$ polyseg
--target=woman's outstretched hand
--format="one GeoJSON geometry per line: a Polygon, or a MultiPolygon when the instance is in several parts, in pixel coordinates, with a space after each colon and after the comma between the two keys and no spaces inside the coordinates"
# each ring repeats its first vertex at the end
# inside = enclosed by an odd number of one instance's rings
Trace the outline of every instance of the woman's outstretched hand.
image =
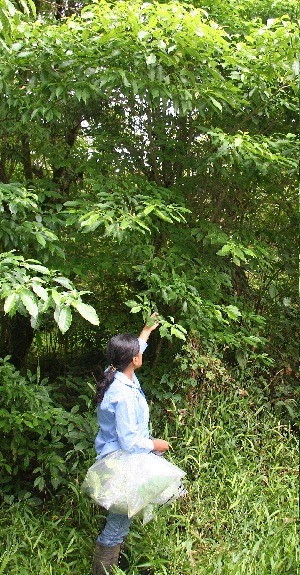
{"type": "Polygon", "coordinates": [[[151,332],[157,328],[159,324],[159,314],[155,311],[149,318],[146,323],[141,332],[139,336],[142,339],[147,342],[151,332]]]}
{"type": "Polygon", "coordinates": [[[154,451],[164,452],[168,450],[169,448],[170,447],[168,442],[162,439],[153,439],[154,451]]]}

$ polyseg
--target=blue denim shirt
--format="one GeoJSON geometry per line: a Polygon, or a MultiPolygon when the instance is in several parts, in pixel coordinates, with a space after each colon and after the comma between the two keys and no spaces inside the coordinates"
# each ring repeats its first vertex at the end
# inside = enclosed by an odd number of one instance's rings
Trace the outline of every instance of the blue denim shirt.
{"type": "MultiPolygon", "coordinates": [[[[95,440],[95,447],[97,455],[96,459],[102,458],[108,454],[121,448],[132,453],[148,453],[154,449],[153,441],[149,437],[149,410],[148,405],[137,378],[134,373],[132,381],[121,372],[117,371],[114,378],[113,382],[105,393],[102,401],[97,408],[97,417],[100,428],[95,440]]],[[[146,342],[139,338],[140,349],[143,354],[147,346],[146,342]]]]}

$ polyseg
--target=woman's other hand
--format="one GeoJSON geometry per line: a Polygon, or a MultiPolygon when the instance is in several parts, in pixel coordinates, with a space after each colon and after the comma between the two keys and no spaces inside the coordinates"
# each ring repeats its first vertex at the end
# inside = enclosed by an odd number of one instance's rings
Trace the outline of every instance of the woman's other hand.
{"type": "Polygon", "coordinates": [[[170,446],[168,442],[162,439],[153,439],[154,451],[164,452],[168,450],[170,446]]]}

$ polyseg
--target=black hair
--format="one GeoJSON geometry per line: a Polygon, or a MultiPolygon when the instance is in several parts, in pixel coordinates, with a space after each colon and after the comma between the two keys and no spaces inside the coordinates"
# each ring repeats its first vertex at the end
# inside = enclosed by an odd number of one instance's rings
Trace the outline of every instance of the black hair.
{"type": "Polygon", "coordinates": [[[126,333],[124,334],[119,334],[112,337],[109,341],[107,347],[107,358],[110,365],[108,370],[104,371],[97,384],[96,389],[96,404],[99,405],[102,401],[105,393],[113,381],[115,375],[115,371],[123,371],[131,362],[133,358],[138,355],[140,348],[138,338],[130,334],[126,333]]]}

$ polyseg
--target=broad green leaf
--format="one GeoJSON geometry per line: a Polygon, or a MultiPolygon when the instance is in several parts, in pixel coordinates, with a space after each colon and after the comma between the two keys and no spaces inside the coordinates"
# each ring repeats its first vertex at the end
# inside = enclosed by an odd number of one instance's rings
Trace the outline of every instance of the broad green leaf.
{"type": "Polygon", "coordinates": [[[133,307],[132,307],[130,311],[130,313],[134,313],[133,314],[140,312],[142,308],[140,305],[138,305],[133,307]]]}
{"type": "Polygon", "coordinates": [[[71,282],[68,278],[60,276],[56,276],[58,277],[54,277],[53,280],[56,283],[58,283],[67,289],[72,290],[73,288],[73,286],[71,282]]]}
{"type": "Polygon", "coordinates": [[[146,206],[146,207],[143,212],[146,216],[147,215],[153,211],[156,207],[155,203],[154,205],[150,205],[146,206]]]}
{"type": "Polygon", "coordinates": [[[131,87],[131,84],[128,79],[124,71],[122,70],[121,69],[120,74],[121,76],[125,87],[131,87]]]}
{"type": "Polygon", "coordinates": [[[61,307],[58,305],[57,304],[54,312],[54,318],[57,324],[58,324],[59,320],[60,313],[61,311],[61,307]]]}
{"type": "Polygon", "coordinates": [[[214,97],[210,96],[209,97],[214,106],[222,112],[222,106],[214,97]]]}
{"type": "Polygon", "coordinates": [[[11,16],[13,17],[16,13],[16,9],[12,3],[11,4],[10,0],[5,0],[4,5],[8,10],[10,15],[11,16]]]}
{"type": "Polygon", "coordinates": [[[242,315],[240,311],[236,306],[232,305],[229,305],[224,308],[227,314],[230,319],[236,320],[242,315]]]}
{"type": "Polygon", "coordinates": [[[238,363],[243,370],[246,367],[247,363],[247,354],[245,353],[241,350],[237,350],[236,354],[236,358],[238,362],[238,363]]]}
{"type": "Polygon", "coordinates": [[[149,227],[144,224],[144,222],[139,219],[136,219],[135,221],[136,225],[140,227],[141,229],[142,227],[141,231],[144,235],[146,230],[147,231],[150,233],[151,233],[151,231],[149,227]]]}
{"type": "Polygon", "coordinates": [[[235,255],[233,255],[232,260],[235,265],[240,266],[241,262],[241,260],[235,255]]]}
{"type": "Polygon", "coordinates": [[[187,334],[187,330],[182,326],[180,325],[176,325],[177,329],[180,329],[178,330],[185,334],[187,334]]]}
{"type": "Polygon", "coordinates": [[[13,292],[7,297],[4,303],[4,312],[13,314],[13,313],[17,308],[19,300],[19,296],[17,293],[13,292]]]}
{"type": "Polygon", "coordinates": [[[160,210],[156,207],[155,208],[155,214],[161,219],[167,222],[172,223],[173,223],[173,221],[170,216],[166,214],[160,210]]]}
{"type": "Polygon", "coordinates": [[[183,332],[176,327],[172,326],[171,329],[171,335],[173,335],[179,339],[185,340],[186,338],[183,332]]]}
{"type": "Polygon", "coordinates": [[[40,284],[36,282],[33,282],[32,284],[32,288],[36,295],[44,301],[48,301],[49,297],[47,290],[40,284]]]}
{"type": "Polygon", "coordinates": [[[128,229],[126,228],[130,227],[130,222],[126,219],[124,219],[121,221],[120,228],[123,230],[128,229]]]}
{"type": "Polygon", "coordinates": [[[169,331],[170,323],[169,325],[167,321],[166,323],[163,323],[159,328],[159,332],[161,337],[166,337],[167,339],[171,339],[171,337],[169,331]]]}
{"type": "Polygon", "coordinates": [[[42,265],[38,264],[31,263],[27,261],[24,263],[24,267],[25,267],[28,269],[36,271],[46,275],[48,275],[50,274],[50,270],[46,267],[42,265]]]}
{"type": "Polygon", "coordinates": [[[274,283],[270,283],[272,284],[269,287],[269,291],[268,289],[271,298],[274,299],[278,296],[278,292],[277,288],[274,283]]]}
{"type": "Polygon", "coordinates": [[[99,325],[99,319],[95,310],[91,305],[83,303],[84,302],[74,302],[72,304],[82,317],[94,325],[99,325]]]}
{"type": "Polygon", "coordinates": [[[63,334],[68,330],[72,322],[72,313],[70,307],[63,307],[60,311],[60,313],[58,319],[58,326],[60,330],[63,334]]]}
{"type": "Polygon", "coordinates": [[[156,55],[153,53],[152,53],[148,56],[145,57],[147,65],[154,64],[156,63],[156,55]]]}
{"type": "Polygon", "coordinates": [[[38,316],[38,307],[35,298],[32,293],[28,290],[23,289],[25,290],[20,291],[20,297],[23,304],[27,310],[29,314],[35,318],[38,316]]]}
{"type": "Polygon", "coordinates": [[[232,245],[230,244],[225,244],[221,249],[216,252],[216,254],[223,257],[227,255],[231,252],[232,248],[232,245]]]}
{"type": "Polygon", "coordinates": [[[63,86],[58,86],[55,90],[55,94],[57,98],[59,98],[61,94],[62,94],[64,90],[63,86]]]}
{"type": "Polygon", "coordinates": [[[43,246],[41,247],[45,247],[46,245],[46,241],[44,237],[40,232],[36,232],[35,234],[37,241],[43,246]]]}
{"type": "Polygon", "coordinates": [[[149,36],[149,31],[141,30],[139,31],[137,36],[139,40],[143,40],[149,36]]]}
{"type": "Polygon", "coordinates": [[[215,308],[214,311],[214,313],[218,321],[222,321],[223,317],[221,311],[219,309],[215,308]]]}
{"type": "Polygon", "coordinates": [[[234,255],[236,256],[243,261],[246,261],[246,258],[244,253],[239,246],[235,246],[233,250],[234,255]]]}
{"type": "Polygon", "coordinates": [[[30,9],[31,11],[33,16],[36,17],[36,7],[33,1],[34,0],[20,0],[20,2],[27,14],[30,14],[30,9]]]}
{"type": "Polygon", "coordinates": [[[298,78],[300,70],[300,64],[299,59],[298,59],[294,61],[292,65],[292,69],[295,74],[298,78]]]}
{"type": "Polygon", "coordinates": [[[60,306],[62,298],[60,294],[59,293],[56,289],[52,289],[51,292],[52,297],[54,301],[57,306],[60,306]]]}
{"type": "Polygon", "coordinates": [[[259,336],[250,335],[249,337],[245,337],[245,341],[251,345],[255,345],[263,343],[262,342],[262,338],[258,337],[259,336]]]}

